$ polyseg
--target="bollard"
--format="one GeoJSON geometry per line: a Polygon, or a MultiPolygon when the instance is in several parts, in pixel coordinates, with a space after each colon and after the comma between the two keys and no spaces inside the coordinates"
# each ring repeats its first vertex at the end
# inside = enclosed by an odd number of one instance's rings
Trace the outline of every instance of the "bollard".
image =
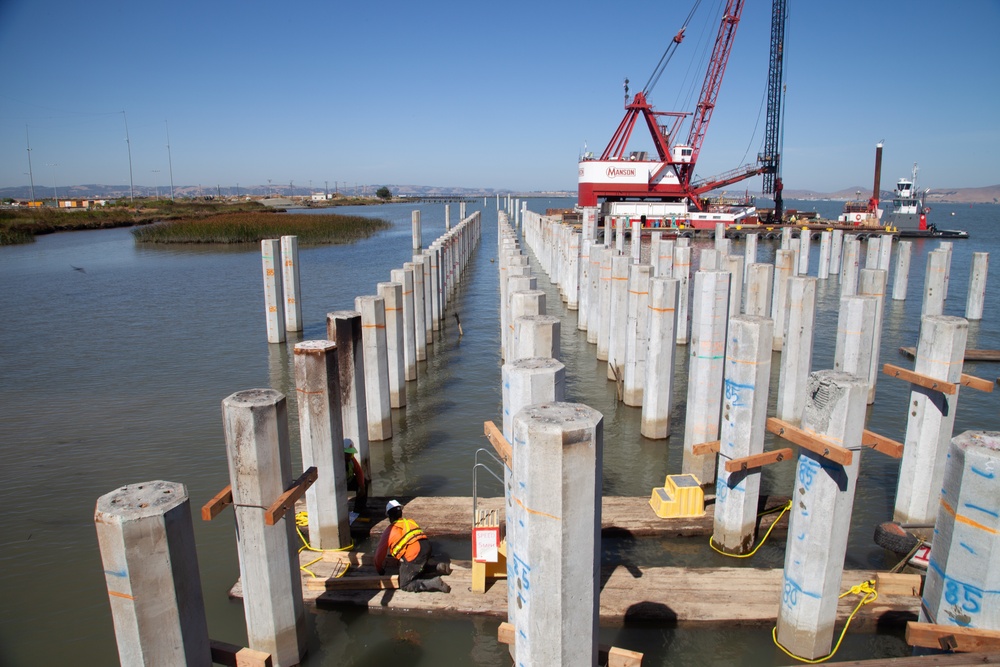
{"type": "Polygon", "coordinates": [[[416,334],[415,329],[415,307],[413,293],[413,270],[409,268],[391,270],[392,281],[402,285],[402,321],[404,344],[403,350],[404,366],[404,376],[407,381],[417,380],[416,334]]]}
{"type": "Polygon", "coordinates": [[[391,408],[401,408],[406,406],[406,373],[403,298],[403,286],[397,282],[381,282],[377,284],[378,295],[384,299],[386,318],[386,350],[388,362],[388,373],[391,408]]]}
{"type": "Polygon", "coordinates": [[[1000,466],[1000,431],[967,431],[952,438],[946,463],[933,543],[921,606],[921,621],[937,624],[1000,631],[1000,548],[1000,486],[995,472],[1000,466]]]}
{"type": "Polygon", "coordinates": [[[970,271],[969,288],[966,306],[966,320],[981,320],[983,315],[986,291],[989,253],[984,252],[974,252],[970,271]]]}
{"type": "Polygon", "coordinates": [[[118,647],[120,663],[125,667],[157,664],[170,665],[211,666],[212,658],[198,565],[188,492],[183,484],[165,481],[151,481],[124,486],[100,497],[97,501],[94,518],[118,647]]]}
{"type": "Polygon", "coordinates": [[[297,236],[282,236],[280,240],[281,245],[283,284],[283,291],[285,306],[285,331],[294,332],[302,331],[301,295],[298,256],[297,236]]]}
{"type": "Polygon", "coordinates": [[[648,346],[649,295],[652,266],[633,264],[629,270],[629,274],[623,384],[623,402],[630,406],[642,406],[643,399],[648,346]]]}
{"type": "Polygon", "coordinates": [[[676,342],[677,303],[679,279],[661,277],[650,280],[647,329],[648,349],[645,369],[640,431],[645,438],[664,439],[670,436],[669,425],[672,403],[674,366],[676,342]]]}
{"type": "Polygon", "coordinates": [[[514,361],[527,358],[549,358],[558,359],[560,355],[560,318],[553,316],[547,315],[519,316],[514,322],[515,333],[513,339],[512,354],[509,360],[514,361]]]}
{"type": "Polygon", "coordinates": [[[339,369],[336,344],[328,339],[297,343],[294,348],[294,363],[303,468],[317,467],[317,480],[306,492],[310,545],[319,549],[337,549],[351,545],[347,487],[343,449],[342,415],[340,402],[339,369]]]}
{"type": "Polygon", "coordinates": [[[730,318],[725,366],[724,405],[720,431],[720,444],[716,483],[716,502],[712,540],[717,548],[730,554],[745,554],[752,551],[756,525],[761,471],[760,467],[733,472],[726,471],[725,462],[762,453],[766,427],[773,335],[773,323],[769,318],[743,315],[730,318]]]}
{"type": "Polygon", "coordinates": [[[812,351],[815,323],[816,289],[817,279],[803,276],[795,276],[787,280],[787,303],[785,315],[785,336],[781,358],[776,410],[776,417],[796,425],[800,422],[806,399],[805,390],[808,383],[812,362],[812,351]]]}
{"type": "Polygon", "coordinates": [[[515,588],[513,621],[517,639],[514,649],[514,663],[528,665],[596,665],[600,580],[600,544],[603,429],[602,414],[582,404],[554,402],[525,407],[514,416],[512,486],[514,511],[507,524],[516,523],[516,541],[508,544],[508,588],[515,588]]]}
{"type": "Polygon", "coordinates": [[[770,316],[774,323],[772,350],[779,351],[783,350],[788,279],[794,275],[794,253],[790,250],[777,250],[776,254],[773,275],[773,284],[770,316]]]}
{"type": "MultiPolygon", "coordinates": [[[[948,449],[953,430],[958,399],[958,390],[952,394],[944,393],[912,384],[893,520],[903,523],[932,523],[938,514],[938,504],[948,449]]],[[[958,383],[961,377],[968,331],[968,322],[962,318],[946,316],[929,316],[922,318],[914,371],[945,382],[958,383]]]]}
{"type": "Polygon", "coordinates": [[[285,327],[282,272],[279,267],[281,254],[280,239],[266,239],[261,241],[264,288],[267,339],[269,343],[282,343],[285,339],[285,327]]]}
{"type": "Polygon", "coordinates": [[[344,446],[352,446],[358,451],[357,455],[367,484],[370,488],[371,474],[368,429],[366,389],[364,379],[364,362],[361,317],[357,311],[336,311],[327,314],[327,338],[336,342],[338,353],[340,400],[342,411],[342,426],[344,446]]]}
{"type": "Polygon", "coordinates": [[[362,351],[364,362],[364,379],[366,403],[368,437],[369,441],[380,441],[390,439],[392,435],[389,377],[389,362],[387,348],[385,300],[379,296],[357,296],[354,304],[361,317],[362,351]]]}
{"type": "Polygon", "coordinates": [[[695,284],[692,302],[692,332],[689,353],[689,375],[683,451],[682,473],[695,475],[702,485],[715,484],[715,454],[696,455],[692,449],[695,445],[718,440],[723,387],[730,273],[717,270],[702,270],[695,273],[695,284]]]}
{"type": "Polygon", "coordinates": [[[279,392],[268,389],[254,389],[235,393],[223,400],[223,418],[234,510],[236,514],[237,542],[249,647],[270,654],[275,667],[284,667],[300,663],[306,649],[306,632],[294,517],[290,513],[276,525],[266,526],[262,507],[268,507],[281,495],[292,478],[285,397],[279,392]]]}
{"type": "Polygon", "coordinates": [[[906,241],[900,241],[898,250],[896,267],[894,276],[892,300],[905,300],[908,287],[908,278],[912,249],[912,242],[906,241]]]}
{"type": "Polygon", "coordinates": [[[802,431],[820,436],[824,446],[849,451],[850,462],[840,463],[800,446],[793,493],[795,503],[790,513],[783,574],[783,594],[778,613],[776,639],[784,648],[796,656],[812,659],[827,655],[831,650],[859,466],[866,409],[865,398],[867,383],[864,378],[834,371],[817,371],[810,376],[807,402],[802,421],[802,431]]]}

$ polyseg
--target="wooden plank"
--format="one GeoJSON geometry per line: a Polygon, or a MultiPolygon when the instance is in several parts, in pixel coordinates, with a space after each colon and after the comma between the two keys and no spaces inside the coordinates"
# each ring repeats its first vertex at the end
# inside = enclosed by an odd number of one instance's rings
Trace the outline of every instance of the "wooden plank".
{"type": "Polygon", "coordinates": [[[916,385],[946,394],[951,395],[955,394],[957,390],[957,385],[922,374],[921,374],[887,363],[883,365],[883,373],[891,377],[898,378],[916,385]]]}
{"type": "Polygon", "coordinates": [[[903,595],[920,597],[924,579],[923,575],[915,574],[905,574],[897,573],[881,572],[876,575],[876,589],[879,595],[903,595]]]}
{"type": "Polygon", "coordinates": [[[960,378],[960,385],[988,393],[992,393],[993,389],[994,383],[988,380],[969,375],[963,373],[960,378]]]}
{"type": "MultiPolygon", "coordinates": [[[[599,654],[597,663],[609,667],[641,667],[643,653],[606,645],[599,643],[598,648],[599,654]]],[[[503,621],[498,628],[498,642],[510,646],[514,646],[516,639],[514,626],[510,622],[503,621]]]]}
{"type": "Polygon", "coordinates": [[[888,455],[894,458],[901,458],[904,446],[903,444],[880,435],[869,430],[865,429],[862,434],[862,445],[884,454],[888,455]]]}
{"type": "Polygon", "coordinates": [[[820,435],[808,432],[779,419],[772,417],[766,421],[767,430],[799,446],[809,450],[841,465],[849,465],[853,457],[851,451],[827,440],[820,435]]]}
{"type": "Polygon", "coordinates": [[[201,509],[201,516],[204,521],[211,521],[229,505],[233,503],[233,499],[231,485],[227,485],[207,503],[201,509]]]}
{"type": "Polygon", "coordinates": [[[745,470],[749,468],[758,468],[770,464],[782,461],[792,457],[793,453],[790,448],[782,448],[782,449],[765,452],[758,454],[734,459],[730,460],[725,463],[725,470],[730,473],[745,470]]]}
{"type": "Polygon", "coordinates": [[[704,455],[713,454],[719,452],[721,444],[721,441],[717,440],[693,445],[692,452],[696,455],[704,455]]]}
{"type": "Polygon", "coordinates": [[[512,469],[512,450],[511,445],[507,442],[499,428],[491,421],[486,421],[484,424],[484,433],[500,458],[508,468],[512,469]]]}
{"type": "MultiPolygon", "coordinates": [[[[964,361],[1000,361],[1000,350],[972,349],[966,348],[964,355],[964,361]]],[[[900,347],[898,351],[911,358],[916,358],[916,347],[900,347]]]]}
{"type": "Polygon", "coordinates": [[[330,591],[345,590],[381,590],[398,589],[398,575],[379,575],[362,575],[322,578],[309,578],[304,580],[305,586],[310,589],[330,591]]]}
{"type": "Polygon", "coordinates": [[[905,638],[908,644],[914,646],[963,652],[974,651],[1000,652],[1000,631],[963,627],[952,625],[945,626],[911,621],[907,623],[905,638]]]}
{"type": "Polygon", "coordinates": [[[290,510],[294,510],[295,504],[305,493],[308,488],[316,481],[318,474],[317,469],[314,465],[301,474],[292,484],[264,513],[265,524],[269,526],[273,525],[279,520],[290,510]]]}
{"type": "Polygon", "coordinates": [[[270,654],[228,643],[210,639],[210,645],[212,662],[230,667],[272,667],[273,662],[270,654]]]}
{"type": "MultiPolygon", "coordinates": [[[[942,654],[922,656],[913,656],[894,658],[872,659],[822,663],[827,667],[968,667],[972,665],[981,665],[1000,664],[1000,654],[974,653],[958,653],[954,654],[942,654]]],[[[794,663],[798,666],[803,663],[794,663]]]]}

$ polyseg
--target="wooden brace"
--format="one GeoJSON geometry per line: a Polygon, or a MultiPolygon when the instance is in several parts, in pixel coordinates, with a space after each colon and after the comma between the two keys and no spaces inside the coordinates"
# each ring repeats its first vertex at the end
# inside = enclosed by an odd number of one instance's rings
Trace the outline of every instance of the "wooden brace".
{"type": "Polygon", "coordinates": [[[747,470],[749,468],[758,468],[770,464],[780,462],[790,457],[794,454],[790,448],[783,448],[781,449],[729,460],[725,464],[725,470],[730,473],[747,470]]]}
{"type": "Polygon", "coordinates": [[[851,451],[841,446],[828,441],[820,435],[808,432],[777,418],[772,417],[767,419],[766,427],[768,431],[777,435],[799,446],[809,450],[832,461],[842,465],[848,465],[852,462],[853,456],[851,451]]]}

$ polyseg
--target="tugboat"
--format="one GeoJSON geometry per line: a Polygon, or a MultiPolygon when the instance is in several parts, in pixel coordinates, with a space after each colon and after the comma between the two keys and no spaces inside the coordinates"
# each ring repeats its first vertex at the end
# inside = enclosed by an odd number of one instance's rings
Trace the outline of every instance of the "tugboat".
{"type": "Polygon", "coordinates": [[[911,179],[901,178],[897,182],[891,207],[886,223],[902,231],[910,231],[917,230],[926,231],[928,227],[926,214],[931,210],[924,205],[924,198],[929,190],[920,193],[916,189],[916,177],[918,170],[918,165],[914,162],[911,179]]]}

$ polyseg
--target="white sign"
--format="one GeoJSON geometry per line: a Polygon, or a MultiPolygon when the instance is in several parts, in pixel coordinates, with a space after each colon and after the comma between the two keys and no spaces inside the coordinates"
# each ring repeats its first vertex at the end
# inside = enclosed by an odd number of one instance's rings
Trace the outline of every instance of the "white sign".
{"type": "Polygon", "coordinates": [[[496,563],[499,559],[499,550],[500,532],[499,527],[478,527],[473,529],[473,560],[477,562],[485,562],[496,563]]]}

